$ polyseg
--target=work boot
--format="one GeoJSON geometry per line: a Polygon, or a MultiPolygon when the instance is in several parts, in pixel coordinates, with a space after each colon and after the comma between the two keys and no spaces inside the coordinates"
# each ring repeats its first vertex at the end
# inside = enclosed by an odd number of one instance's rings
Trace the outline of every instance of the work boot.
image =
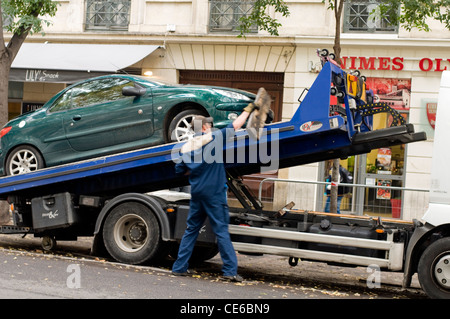
{"type": "Polygon", "coordinates": [[[185,272],[173,272],[172,270],[172,275],[177,276],[190,276],[194,274],[195,273],[191,270],[189,269],[185,272]]]}
{"type": "Polygon", "coordinates": [[[237,274],[238,275],[230,276],[222,276],[221,279],[225,281],[236,282],[241,282],[243,281],[243,277],[237,274]]]}

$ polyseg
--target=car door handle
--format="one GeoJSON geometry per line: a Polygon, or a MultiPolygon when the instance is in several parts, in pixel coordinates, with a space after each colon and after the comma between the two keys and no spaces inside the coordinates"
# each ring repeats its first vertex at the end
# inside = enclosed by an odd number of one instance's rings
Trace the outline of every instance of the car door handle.
{"type": "Polygon", "coordinates": [[[75,116],[74,115],[72,119],[74,120],[72,121],[79,121],[81,119],[81,115],[76,115],[75,116]]]}

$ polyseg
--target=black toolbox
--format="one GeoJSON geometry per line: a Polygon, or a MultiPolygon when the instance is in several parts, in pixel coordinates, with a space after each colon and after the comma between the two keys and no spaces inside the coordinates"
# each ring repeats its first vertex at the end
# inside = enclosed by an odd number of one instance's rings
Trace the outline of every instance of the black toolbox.
{"type": "Polygon", "coordinates": [[[75,223],[77,217],[75,212],[71,194],[66,192],[57,194],[34,198],[33,198],[31,203],[32,211],[33,228],[38,231],[42,230],[67,227],[75,223]]]}

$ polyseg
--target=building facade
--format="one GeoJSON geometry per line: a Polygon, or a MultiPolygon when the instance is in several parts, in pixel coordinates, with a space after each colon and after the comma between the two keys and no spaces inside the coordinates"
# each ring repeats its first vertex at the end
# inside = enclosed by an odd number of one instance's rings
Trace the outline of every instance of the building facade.
{"type": "MultiPolygon", "coordinates": [[[[216,0],[64,0],[59,2],[58,12],[43,35],[29,36],[12,68],[9,95],[10,118],[42,105],[54,94],[76,80],[99,74],[118,72],[145,74],[170,82],[230,86],[254,92],[263,85],[274,99],[273,107],[276,120],[289,120],[299,105],[298,99],[304,89],[311,86],[321,68],[316,52],[317,47],[332,50],[335,28],[334,13],[320,0],[287,0],[290,12],[289,18],[278,17],[282,25],[277,36],[271,36],[255,28],[243,38],[237,37],[238,19],[252,9],[253,1],[216,0]],[[58,64],[58,57],[65,56],[66,45],[72,45],[71,52],[77,52],[71,60],[77,62],[70,65],[58,64]],[[109,66],[99,67],[102,57],[109,61],[109,66]],[[107,44],[108,54],[103,51],[107,44]],[[41,49],[32,46],[39,45],[41,49]]],[[[378,6],[375,0],[349,0],[345,6],[341,38],[343,67],[348,70],[359,69],[380,100],[386,101],[402,113],[409,123],[414,124],[416,131],[427,131],[428,141],[376,151],[341,162],[355,174],[355,182],[366,184],[389,185],[425,189],[430,187],[431,158],[433,143],[433,115],[435,111],[441,72],[450,68],[450,31],[434,21],[430,21],[431,32],[408,31],[371,16],[370,12],[378,6]]],[[[299,209],[322,210],[323,192],[308,185],[278,183],[269,191],[276,207],[281,207],[292,200],[299,209]],[[298,194],[308,195],[299,199],[298,194]]],[[[323,162],[280,170],[270,175],[285,179],[322,180],[326,177],[323,162]]],[[[426,195],[413,204],[407,195],[403,199],[402,219],[421,218],[428,199],[426,195]]],[[[352,195],[351,201],[366,203],[370,200],[366,190],[358,191],[352,195]]],[[[374,123],[379,128],[389,125],[388,117],[379,116],[374,123]]],[[[374,201],[388,201],[393,195],[376,194],[374,201]]],[[[364,209],[350,209],[353,213],[366,214],[364,209]]]]}

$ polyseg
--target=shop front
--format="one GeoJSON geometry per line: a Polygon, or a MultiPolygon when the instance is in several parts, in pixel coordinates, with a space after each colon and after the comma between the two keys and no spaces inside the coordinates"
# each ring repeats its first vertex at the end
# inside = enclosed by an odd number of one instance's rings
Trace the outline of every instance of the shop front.
{"type": "MultiPolygon", "coordinates": [[[[406,149],[407,145],[398,145],[388,148],[376,149],[367,154],[361,156],[357,159],[358,169],[357,183],[372,186],[389,186],[405,187],[406,149]]],[[[358,188],[356,194],[356,212],[359,214],[373,214],[379,216],[390,216],[396,218],[400,218],[402,192],[398,190],[391,191],[389,188],[358,188]]],[[[366,83],[373,92],[377,101],[386,103],[392,108],[398,111],[405,119],[408,123],[411,95],[411,79],[403,79],[368,78],[366,83]]],[[[374,128],[379,129],[391,126],[392,122],[392,117],[387,113],[382,113],[374,116],[374,128]]]]}
{"type": "MultiPolygon", "coordinates": [[[[404,219],[421,217],[427,204],[426,194],[409,193],[398,189],[388,189],[394,187],[414,189],[426,189],[429,182],[429,177],[428,173],[436,109],[437,92],[439,88],[440,72],[450,68],[450,60],[438,58],[376,57],[349,56],[344,57],[343,63],[347,70],[359,69],[366,78],[367,89],[373,90],[375,102],[383,102],[400,113],[405,118],[406,122],[414,125],[416,130],[425,131],[428,137],[428,141],[409,145],[399,145],[388,148],[374,149],[369,153],[340,160],[340,164],[352,174],[354,183],[367,186],[354,186],[352,192],[344,195],[341,204],[341,213],[398,218],[404,219]],[[417,208],[412,209],[412,200],[418,201],[417,208]]],[[[383,113],[374,115],[373,129],[382,129],[392,125],[392,116],[387,113],[383,113]]],[[[324,210],[326,197],[323,186],[319,186],[316,195],[316,201],[315,210],[324,210]]],[[[330,173],[326,167],[326,163],[318,163],[318,181],[325,181],[330,173]]]]}

